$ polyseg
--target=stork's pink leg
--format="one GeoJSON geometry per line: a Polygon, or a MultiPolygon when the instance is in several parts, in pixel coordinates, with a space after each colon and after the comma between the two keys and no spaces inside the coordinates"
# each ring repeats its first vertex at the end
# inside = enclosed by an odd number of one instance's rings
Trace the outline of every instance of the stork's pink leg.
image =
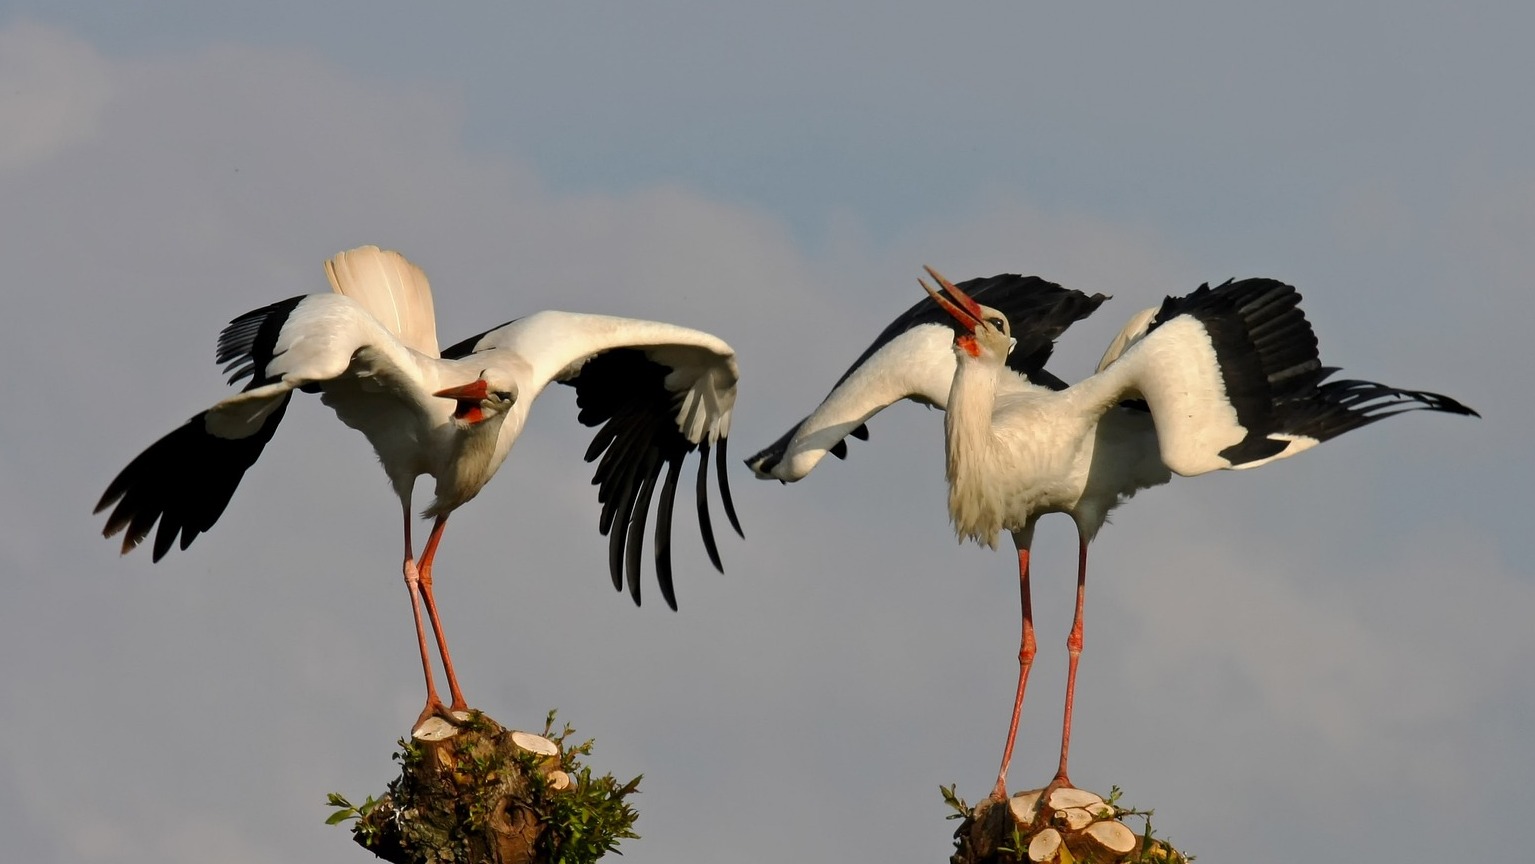
{"type": "Polygon", "coordinates": [[[416,629],[427,691],[426,704],[417,721],[417,726],[433,715],[442,714],[445,710],[436,690],[421,611],[421,579],[414,558],[411,540],[411,516],[407,505],[404,524],[405,552],[403,567],[404,579],[411,598],[413,616],[416,629]]]}
{"type": "Polygon", "coordinates": [[[1018,550],[1018,556],[1022,619],[1021,645],[1019,654],[1020,672],[1007,740],[998,777],[992,795],[998,801],[1007,799],[1006,775],[1014,747],[1028,677],[1036,651],[1036,646],[1032,616],[1029,568],[1029,548],[1020,546],[1018,550]]]}
{"type": "Polygon", "coordinates": [[[1067,770],[1073,711],[1075,680],[1083,644],[1083,614],[1085,602],[1085,586],[1087,551],[1087,541],[1079,536],[1079,561],[1074,622],[1067,641],[1069,662],[1064,713],[1060,759],[1058,771],[1051,783],[1051,787],[1070,786],[1067,770]]]}
{"type": "MultiPolygon", "coordinates": [[[[468,711],[468,706],[459,688],[445,637],[436,608],[432,587],[432,563],[448,518],[444,514],[436,519],[420,561],[419,570],[421,591],[443,663],[452,702],[448,707],[447,712],[468,711]]],[[[426,650],[424,640],[422,644],[423,656],[426,650]]]]}

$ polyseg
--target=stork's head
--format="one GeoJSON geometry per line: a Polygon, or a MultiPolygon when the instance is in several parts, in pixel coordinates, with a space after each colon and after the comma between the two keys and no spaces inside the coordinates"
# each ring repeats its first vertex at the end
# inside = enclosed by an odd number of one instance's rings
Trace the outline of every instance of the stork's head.
{"type": "Polygon", "coordinates": [[[504,416],[516,402],[517,388],[512,381],[500,381],[488,370],[484,370],[476,380],[461,386],[448,388],[435,392],[434,396],[455,400],[456,404],[453,414],[454,420],[465,427],[473,427],[495,418],[504,416]]]}
{"type": "Polygon", "coordinates": [[[1010,333],[1010,324],[1005,315],[998,310],[981,305],[931,267],[925,267],[927,273],[933,277],[948,296],[938,292],[925,281],[919,278],[919,282],[931,297],[961,325],[962,331],[955,339],[956,348],[975,358],[991,358],[999,362],[1004,361],[1017,343],[1010,333]]]}

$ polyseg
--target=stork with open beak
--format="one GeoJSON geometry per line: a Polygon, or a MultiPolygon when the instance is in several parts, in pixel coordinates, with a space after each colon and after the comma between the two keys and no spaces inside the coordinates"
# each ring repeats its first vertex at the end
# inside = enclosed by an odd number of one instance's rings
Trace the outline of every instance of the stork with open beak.
{"type": "Polygon", "coordinates": [[[723,465],[739,370],[731,347],[713,335],[673,324],[544,310],[438,350],[431,289],[424,273],[397,252],[366,246],[338,254],[325,264],[333,292],[292,297],[239,316],[221,333],[216,355],[233,383],[250,378],[241,392],[200,413],[150,446],[115,477],[95,509],[111,509],[103,534],[124,533],[122,552],[130,551],[154,533],[153,560],[159,561],[177,541],[183,550],[218,520],[242,478],[275,432],[295,391],[316,392],[345,424],[365,434],[402,504],[404,533],[403,576],[411,598],[427,693],[419,721],[468,709],[453,667],[433,592],[432,565],[450,513],[476,496],[508,456],[536,399],[553,382],[575,388],[581,423],[600,428],[584,458],[598,463],[599,532],[609,537],[609,569],[616,588],[627,587],[638,605],[644,536],[657,486],[661,494],[655,510],[654,566],[663,598],[675,610],[671,560],[672,508],[682,466],[689,455],[698,452],[697,512],[706,553],[722,571],[707,500],[710,450],[715,451],[720,496],[732,527],[740,533],[723,465]],[[412,490],[421,474],[435,478],[435,498],[422,515],[433,523],[419,560],[412,546],[412,490]],[[431,623],[452,701],[444,706],[435,686],[421,605],[431,623]]]}
{"type": "Polygon", "coordinates": [[[1095,374],[1070,387],[1044,370],[1056,337],[1107,299],[1062,288],[1034,277],[1002,276],[955,285],[929,267],[941,291],[919,279],[929,295],[887,328],[814,411],[770,447],[747,460],[759,477],[789,482],[805,477],[826,453],[846,455],[846,436],[866,437],[869,418],[904,397],[944,408],[949,511],[957,536],[994,548],[1001,531],[1010,533],[1017,552],[1022,618],[1016,697],[993,797],[1002,800],[1029,674],[1036,651],[1031,605],[1029,557],[1035,524],[1045,513],[1065,513],[1075,521],[1079,536],[1076,611],[1067,643],[1069,663],[1058,769],[1048,788],[1070,785],[1068,766],[1076,673],[1082,648],[1087,549],[1113,509],[1142,489],[1166,483],[1174,473],[1189,476],[1220,469],[1248,469],[1294,455],[1343,433],[1405,411],[1422,410],[1477,416],[1473,410],[1446,396],[1356,380],[1327,380],[1335,370],[1320,365],[1315,336],[1298,306],[1300,297],[1293,287],[1269,279],[1248,279],[1200,289],[1135,315],[1108,348],[1095,374]]]}

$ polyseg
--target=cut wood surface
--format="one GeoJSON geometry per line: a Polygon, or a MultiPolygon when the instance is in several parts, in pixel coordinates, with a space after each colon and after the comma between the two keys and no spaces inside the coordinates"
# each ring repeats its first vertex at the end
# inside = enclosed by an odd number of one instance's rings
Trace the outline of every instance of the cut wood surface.
{"type": "Polygon", "coordinates": [[[1051,793],[1048,800],[1048,805],[1052,810],[1061,811],[1073,808],[1083,808],[1096,813],[1101,808],[1105,806],[1105,800],[1096,794],[1089,791],[1071,787],[1060,787],[1051,793]]]}
{"type": "Polygon", "coordinates": [[[1043,790],[1033,790],[1014,794],[1008,801],[1012,817],[1021,827],[1030,827],[1037,815],[1039,800],[1043,790]]]}
{"type": "Polygon", "coordinates": [[[1070,832],[1080,832],[1094,822],[1095,818],[1094,814],[1086,809],[1078,807],[1055,811],[1055,824],[1070,832]]]}
{"type": "Polygon", "coordinates": [[[547,738],[533,733],[519,731],[511,731],[510,736],[511,743],[520,749],[541,758],[542,761],[553,760],[558,760],[560,753],[559,745],[547,738]]]}
{"type": "MultiPolygon", "coordinates": [[[[1149,813],[1121,809],[1095,793],[1063,786],[1048,793],[1043,789],[1020,792],[1003,802],[987,797],[969,811],[954,835],[956,850],[950,860],[951,864],[1061,864],[1072,861],[1087,864],[1187,864],[1185,856],[1158,840],[1143,841],[1143,837],[1119,820],[1129,816],[1149,817],[1149,813]]],[[[946,798],[963,813],[967,806],[954,795],[952,789],[944,789],[946,798]]]]}
{"type": "Polygon", "coordinates": [[[1099,850],[1112,855],[1129,855],[1137,845],[1138,839],[1134,832],[1121,822],[1107,820],[1090,824],[1083,832],[1083,836],[1099,850]]]}
{"type": "Polygon", "coordinates": [[[1063,841],[1062,835],[1055,828],[1045,828],[1037,833],[1030,839],[1027,851],[1029,860],[1038,864],[1055,861],[1058,857],[1063,841]]]}
{"type": "Polygon", "coordinates": [[[543,735],[506,729],[478,712],[451,718],[432,717],[419,724],[399,755],[400,773],[381,797],[357,806],[333,794],[332,805],[346,808],[331,819],[338,822],[353,814],[353,839],[370,853],[394,864],[589,864],[615,848],[619,839],[638,836],[630,830],[636,815],[623,799],[637,790],[639,778],[622,785],[609,776],[593,777],[575,758],[590,751],[590,741],[565,751],[561,745],[572,732],[567,726],[557,741],[543,735]]]}

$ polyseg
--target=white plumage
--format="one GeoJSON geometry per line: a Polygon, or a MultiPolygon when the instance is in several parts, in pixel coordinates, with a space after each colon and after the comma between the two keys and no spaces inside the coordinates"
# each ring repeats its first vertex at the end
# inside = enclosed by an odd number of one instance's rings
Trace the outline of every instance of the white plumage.
{"type": "MultiPolygon", "coordinates": [[[[154,561],[178,542],[183,549],[218,520],[241,478],[273,435],[295,390],[317,392],[345,424],[366,435],[403,506],[405,546],[403,572],[412,597],[429,697],[421,718],[445,711],[436,694],[417,597],[425,602],[454,699],[446,711],[465,709],[438,620],[431,585],[431,563],[449,513],[476,496],[510,453],[537,395],[555,381],[575,388],[582,423],[601,427],[586,456],[598,460],[599,530],[610,538],[610,569],[616,588],[627,582],[637,604],[640,598],[640,555],[652,499],[660,482],[655,540],[656,572],[664,598],[675,609],[670,552],[671,509],[682,462],[691,451],[700,451],[697,491],[700,526],[708,556],[720,568],[706,500],[708,453],[714,448],[721,470],[739,373],[733,351],[725,342],[707,333],[671,324],[546,310],[503,325],[438,351],[430,286],[423,272],[398,253],[367,246],[338,254],[325,264],[334,293],[294,297],[242,315],[223,330],[216,355],[235,381],[251,378],[242,392],[218,402],[154,444],[125,468],[105,491],[96,511],[113,508],[104,532],[109,537],[123,530],[125,554],[155,531],[154,561]],[[435,497],[423,513],[435,523],[418,563],[410,539],[412,487],[421,474],[435,478],[435,497]]],[[[723,470],[718,485],[730,524],[740,532],[723,470]]]]}
{"type": "Polygon", "coordinates": [[[1292,287],[1272,280],[1250,279],[1201,289],[1135,315],[1107,349],[1097,373],[1070,387],[1044,370],[1056,337],[1105,301],[1031,277],[999,276],[955,286],[930,269],[948,297],[923,284],[930,294],[885,330],[814,412],[767,449],[746,460],[759,477],[791,482],[805,477],[826,453],[846,455],[846,434],[867,437],[866,421],[891,403],[906,397],[944,408],[949,510],[957,535],[993,547],[1002,531],[1010,532],[1018,553],[1023,622],[1017,695],[994,797],[1006,797],[1005,781],[1028,674],[1035,652],[1029,585],[1029,550],[1039,517],[1056,511],[1070,515],[1079,531],[1077,614],[1068,641],[1069,669],[1059,768],[1052,786],[1069,784],[1067,769],[1075,675],[1081,647],[1087,546],[1104,524],[1110,511],[1140,490],[1168,482],[1173,473],[1192,475],[1219,469],[1246,469],[1293,455],[1335,436],[1405,410],[1476,414],[1451,398],[1363,381],[1326,381],[1334,370],[1320,366],[1316,341],[1292,287]]]}

